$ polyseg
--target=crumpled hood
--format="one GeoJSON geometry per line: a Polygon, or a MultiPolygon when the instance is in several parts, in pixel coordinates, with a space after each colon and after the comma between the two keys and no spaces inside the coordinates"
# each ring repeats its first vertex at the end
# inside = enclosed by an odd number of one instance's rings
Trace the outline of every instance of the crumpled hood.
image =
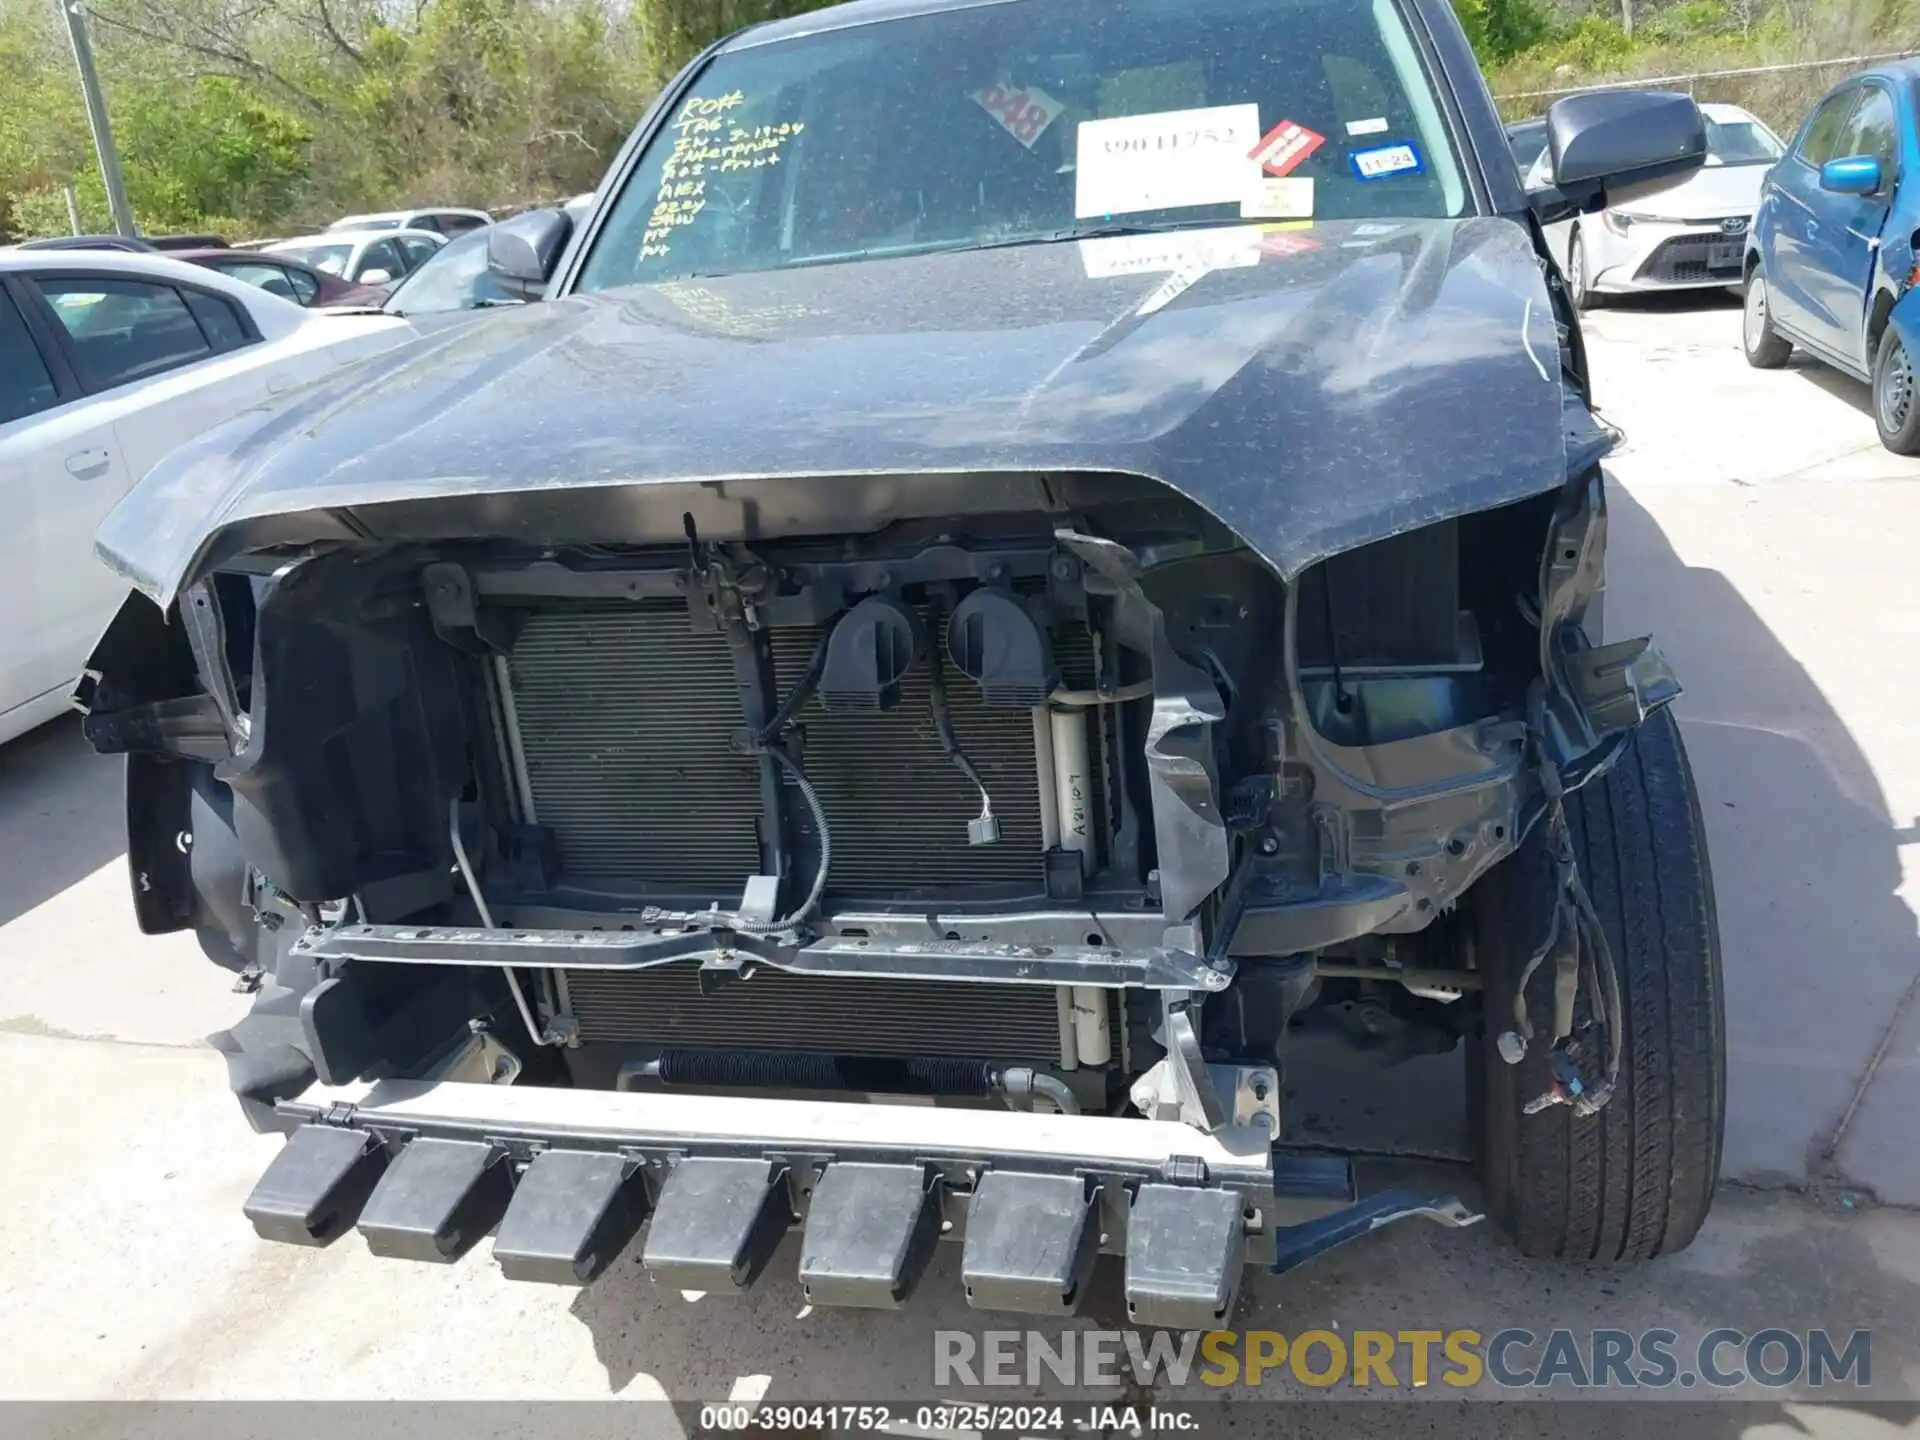
{"type": "Polygon", "coordinates": [[[498,312],[480,324],[421,339],[211,432],[166,459],[109,515],[96,540],[102,558],[163,605],[214,558],[263,544],[382,533],[382,508],[442,500],[471,510],[471,535],[490,535],[488,497],[512,492],[793,476],[1068,471],[1133,473],[1162,481],[1214,512],[1286,576],[1332,553],[1423,524],[1542,492],[1564,479],[1567,453],[1556,332],[1527,234],[1506,219],[1321,223],[1309,229],[1253,226],[927,255],[641,286],[498,312]]]}

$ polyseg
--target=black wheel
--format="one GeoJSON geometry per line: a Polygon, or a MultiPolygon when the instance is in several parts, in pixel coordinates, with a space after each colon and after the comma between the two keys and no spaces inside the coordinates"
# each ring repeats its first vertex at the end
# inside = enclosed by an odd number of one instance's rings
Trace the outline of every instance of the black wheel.
{"type": "Polygon", "coordinates": [[[1755,368],[1773,369],[1782,367],[1791,356],[1792,346],[1773,326],[1769,309],[1770,300],[1769,291],[1763,272],[1757,267],[1749,274],[1744,299],[1742,336],[1744,354],[1749,364],[1755,368]]]}
{"type": "Polygon", "coordinates": [[[1581,234],[1576,229],[1570,239],[1566,280],[1570,296],[1576,309],[1584,312],[1599,308],[1603,302],[1603,297],[1591,289],[1581,234]]]}
{"type": "MultiPolygon", "coordinates": [[[[1629,1262],[1674,1253],[1689,1244],[1706,1216],[1719,1175],[1725,1095],[1724,1027],[1720,954],[1710,870],[1697,796],[1676,721],[1664,710],[1645,722],[1609,774],[1567,799],[1576,860],[1610,945],[1619,976],[1624,1027],[1618,1089],[1598,1115],[1579,1116],[1562,1104],[1526,1116],[1522,1106],[1548,1088],[1544,1036],[1517,1066],[1504,1063],[1494,1038],[1511,1024],[1513,989],[1552,912],[1552,861],[1544,825],[1473,890],[1469,920],[1477,964],[1485,976],[1482,1035],[1468,1057],[1487,1212],[1528,1257],[1629,1262]]],[[[1551,1013],[1550,963],[1528,987],[1534,1017],[1551,1013]]]]}
{"type": "Polygon", "coordinates": [[[1902,456],[1920,454],[1920,402],[1916,398],[1914,365],[1899,334],[1893,325],[1887,324],[1877,346],[1872,379],[1873,410],[1880,439],[1887,449],[1902,456]]]}

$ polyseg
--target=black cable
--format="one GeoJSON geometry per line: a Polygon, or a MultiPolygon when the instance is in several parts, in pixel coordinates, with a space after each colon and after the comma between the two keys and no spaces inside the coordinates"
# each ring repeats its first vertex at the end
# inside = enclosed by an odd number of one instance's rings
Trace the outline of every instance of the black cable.
{"type": "Polygon", "coordinates": [[[788,725],[814,691],[823,673],[831,638],[838,621],[833,625],[825,627],[804,670],[794,686],[756,736],[757,742],[764,745],[788,725]]]}
{"type": "Polygon", "coordinates": [[[1352,699],[1344,684],[1341,669],[1328,562],[1323,561],[1318,568],[1323,599],[1326,639],[1335,693],[1336,707],[1343,715],[1352,708],[1352,699]]]}

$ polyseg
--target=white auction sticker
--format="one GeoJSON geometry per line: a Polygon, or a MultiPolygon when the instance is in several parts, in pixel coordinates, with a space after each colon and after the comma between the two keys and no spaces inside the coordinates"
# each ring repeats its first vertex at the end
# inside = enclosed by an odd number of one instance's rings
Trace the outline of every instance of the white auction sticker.
{"type": "Polygon", "coordinates": [[[1143,235],[1099,237],[1078,242],[1085,275],[1095,279],[1127,275],[1191,271],[1197,273],[1220,269],[1249,267],[1258,263],[1262,229],[1257,226],[1226,226],[1143,235]]]}
{"type": "Polygon", "coordinates": [[[1346,132],[1349,136],[1358,137],[1385,133],[1388,129],[1388,123],[1385,117],[1374,117],[1347,122],[1345,126],[1346,132]]]}
{"type": "Polygon", "coordinates": [[[1076,179],[1076,217],[1091,217],[1169,208],[1236,203],[1247,193],[1258,168],[1247,156],[1260,137],[1257,103],[1164,112],[1081,122],[1077,132],[1076,179]]]}
{"type": "Polygon", "coordinates": [[[1015,87],[1005,81],[972,93],[972,98],[1010,134],[1028,150],[1064,110],[1064,105],[1036,87],[1015,87]]]}

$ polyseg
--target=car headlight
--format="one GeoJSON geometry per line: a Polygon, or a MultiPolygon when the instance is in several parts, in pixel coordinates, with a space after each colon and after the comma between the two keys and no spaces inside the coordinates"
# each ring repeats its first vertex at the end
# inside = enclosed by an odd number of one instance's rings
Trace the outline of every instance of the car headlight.
{"type": "Polygon", "coordinates": [[[1603,223],[1613,232],[1623,236],[1627,234],[1634,224],[1669,224],[1680,223],[1668,217],[1629,211],[1608,209],[1602,212],[1603,223]]]}

